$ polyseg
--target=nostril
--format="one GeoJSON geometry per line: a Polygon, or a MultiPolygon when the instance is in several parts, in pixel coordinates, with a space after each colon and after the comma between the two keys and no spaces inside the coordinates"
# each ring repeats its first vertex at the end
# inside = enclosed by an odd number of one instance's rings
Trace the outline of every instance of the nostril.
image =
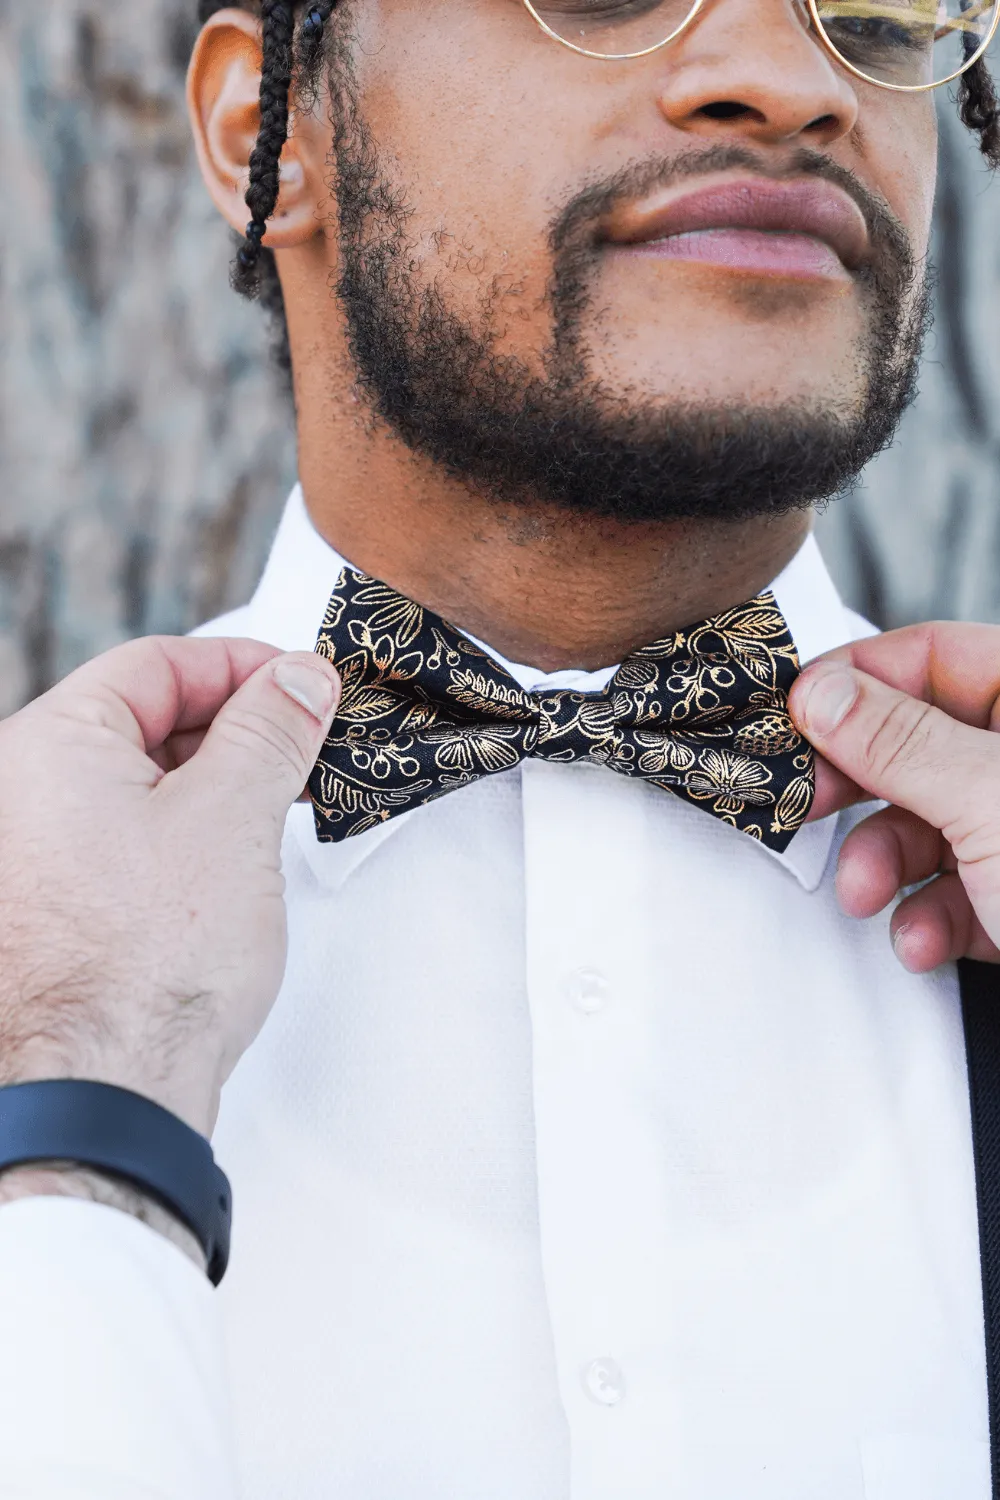
{"type": "Polygon", "coordinates": [[[836,128],[838,125],[837,116],[828,113],[811,121],[806,128],[806,130],[815,134],[825,134],[832,128],[836,128]]]}
{"type": "Polygon", "coordinates": [[[759,111],[737,101],[717,101],[700,107],[697,112],[712,119],[725,120],[744,118],[751,118],[758,119],[762,118],[759,111]]]}

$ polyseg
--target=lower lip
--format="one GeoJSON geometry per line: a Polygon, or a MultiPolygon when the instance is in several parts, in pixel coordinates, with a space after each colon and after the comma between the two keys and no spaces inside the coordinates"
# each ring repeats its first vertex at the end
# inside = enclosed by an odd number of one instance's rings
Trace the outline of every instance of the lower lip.
{"type": "Polygon", "coordinates": [[[814,278],[847,278],[849,273],[837,254],[826,242],[802,233],[768,231],[740,228],[717,228],[679,233],[656,240],[630,243],[619,248],[652,257],[708,264],[734,270],[766,275],[805,279],[814,278]]]}

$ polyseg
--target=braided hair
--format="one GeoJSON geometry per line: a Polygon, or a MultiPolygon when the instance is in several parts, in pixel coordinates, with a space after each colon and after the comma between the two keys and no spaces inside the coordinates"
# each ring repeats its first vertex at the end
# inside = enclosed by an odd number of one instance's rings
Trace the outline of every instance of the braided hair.
{"type": "MultiPolygon", "coordinates": [[[[238,248],[232,270],[232,284],[244,297],[257,298],[274,316],[280,333],[276,355],[280,364],[289,366],[282,294],[273,255],[261,243],[277,203],[280,183],[280,158],[288,135],[289,101],[293,86],[301,96],[315,87],[324,50],[325,30],[339,0],[240,0],[244,7],[260,16],[262,45],[259,134],[249,160],[249,183],[245,197],[250,216],[242,244],[238,248]]],[[[1000,103],[985,57],[980,57],[958,80],[957,101],[961,122],[979,136],[980,150],[992,169],[1000,166],[1000,103]]],[[[199,20],[203,24],[229,0],[198,0],[199,20]]]]}
{"type": "MultiPolygon", "coordinates": [[[[231,271],[231,284],[241,295],[259,300],[272,319],[275,335],[273,355],[279,367],[289,373],[291,364],[283,297],[273,253],[262,245],[268,222],[277,204],[280,186],[280,159],[288,134],[290,97],[293,89],[305,98],[314,87],[324,52],[325,28],[338,0],[245,0],[244,8],[260,15],[262,43],[259,132],[249,159],[249,182],[245,197],[250,216],[244,237],[236,252],[231,271]]],[[[198,0],[198,19],[202,25],[229,0],[198,0]]]]}

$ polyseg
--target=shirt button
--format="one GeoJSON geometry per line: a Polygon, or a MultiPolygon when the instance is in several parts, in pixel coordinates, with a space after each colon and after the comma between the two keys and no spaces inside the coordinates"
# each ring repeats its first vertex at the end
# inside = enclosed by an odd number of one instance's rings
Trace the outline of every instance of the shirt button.
{"type": "Polygon", "coordinates": [[[595,970],[585,969],[576,972],[569,981],[569,993],[573,1004],[581,1013],[589,1015],[596,1013],[604,1007],[609,997],[609,985],[604,975],[595,970]]]}
{"type": "Polygon", "coordinates": [[[597,1403],[608,1406],[617,1405],[625,1396],[625,1380],[623,1372],[617,1361],[610,1357],[602,1357],[585,1366],[582,1372],[583,1385],[588,1396],[597,1403]]]}

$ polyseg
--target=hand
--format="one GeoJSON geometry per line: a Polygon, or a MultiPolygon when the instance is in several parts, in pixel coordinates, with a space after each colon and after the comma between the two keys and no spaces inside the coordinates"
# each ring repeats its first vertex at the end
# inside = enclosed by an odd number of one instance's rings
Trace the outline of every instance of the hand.
{"type": "Polygon", "coordinates": [[[112,1082],[145,1094],[208,1136],[215,1122],[221,1085],[256,1034],[276,997],[284,970],[286,931],[279,846],[286,812],[303,789],[339,699],[339,681],[330,664],[305,652],[281,657],[271,646],[244,640],[156,638],[129,643],[91,662],[0,726],[0,1083],[66,1075],[112,1082]]]}
{"type": "Polygon", "coordinates": [[[1000,735],[1000,627],[941,623],[901,629],[839,649],[809,665],[791,690],[790,709],[800,729],[818,750],[816,799],[809,818],[822,817],[853,802],[877,798],[893,804],[858,823],[843,843],[835,879],[839,902],[848,915],[868,918],[887,906],[904,886],[930,881],[901,901],[891,917],[893,949],[906,968],[919,973],[961,956],[1000,962],[1000,735]]]}

